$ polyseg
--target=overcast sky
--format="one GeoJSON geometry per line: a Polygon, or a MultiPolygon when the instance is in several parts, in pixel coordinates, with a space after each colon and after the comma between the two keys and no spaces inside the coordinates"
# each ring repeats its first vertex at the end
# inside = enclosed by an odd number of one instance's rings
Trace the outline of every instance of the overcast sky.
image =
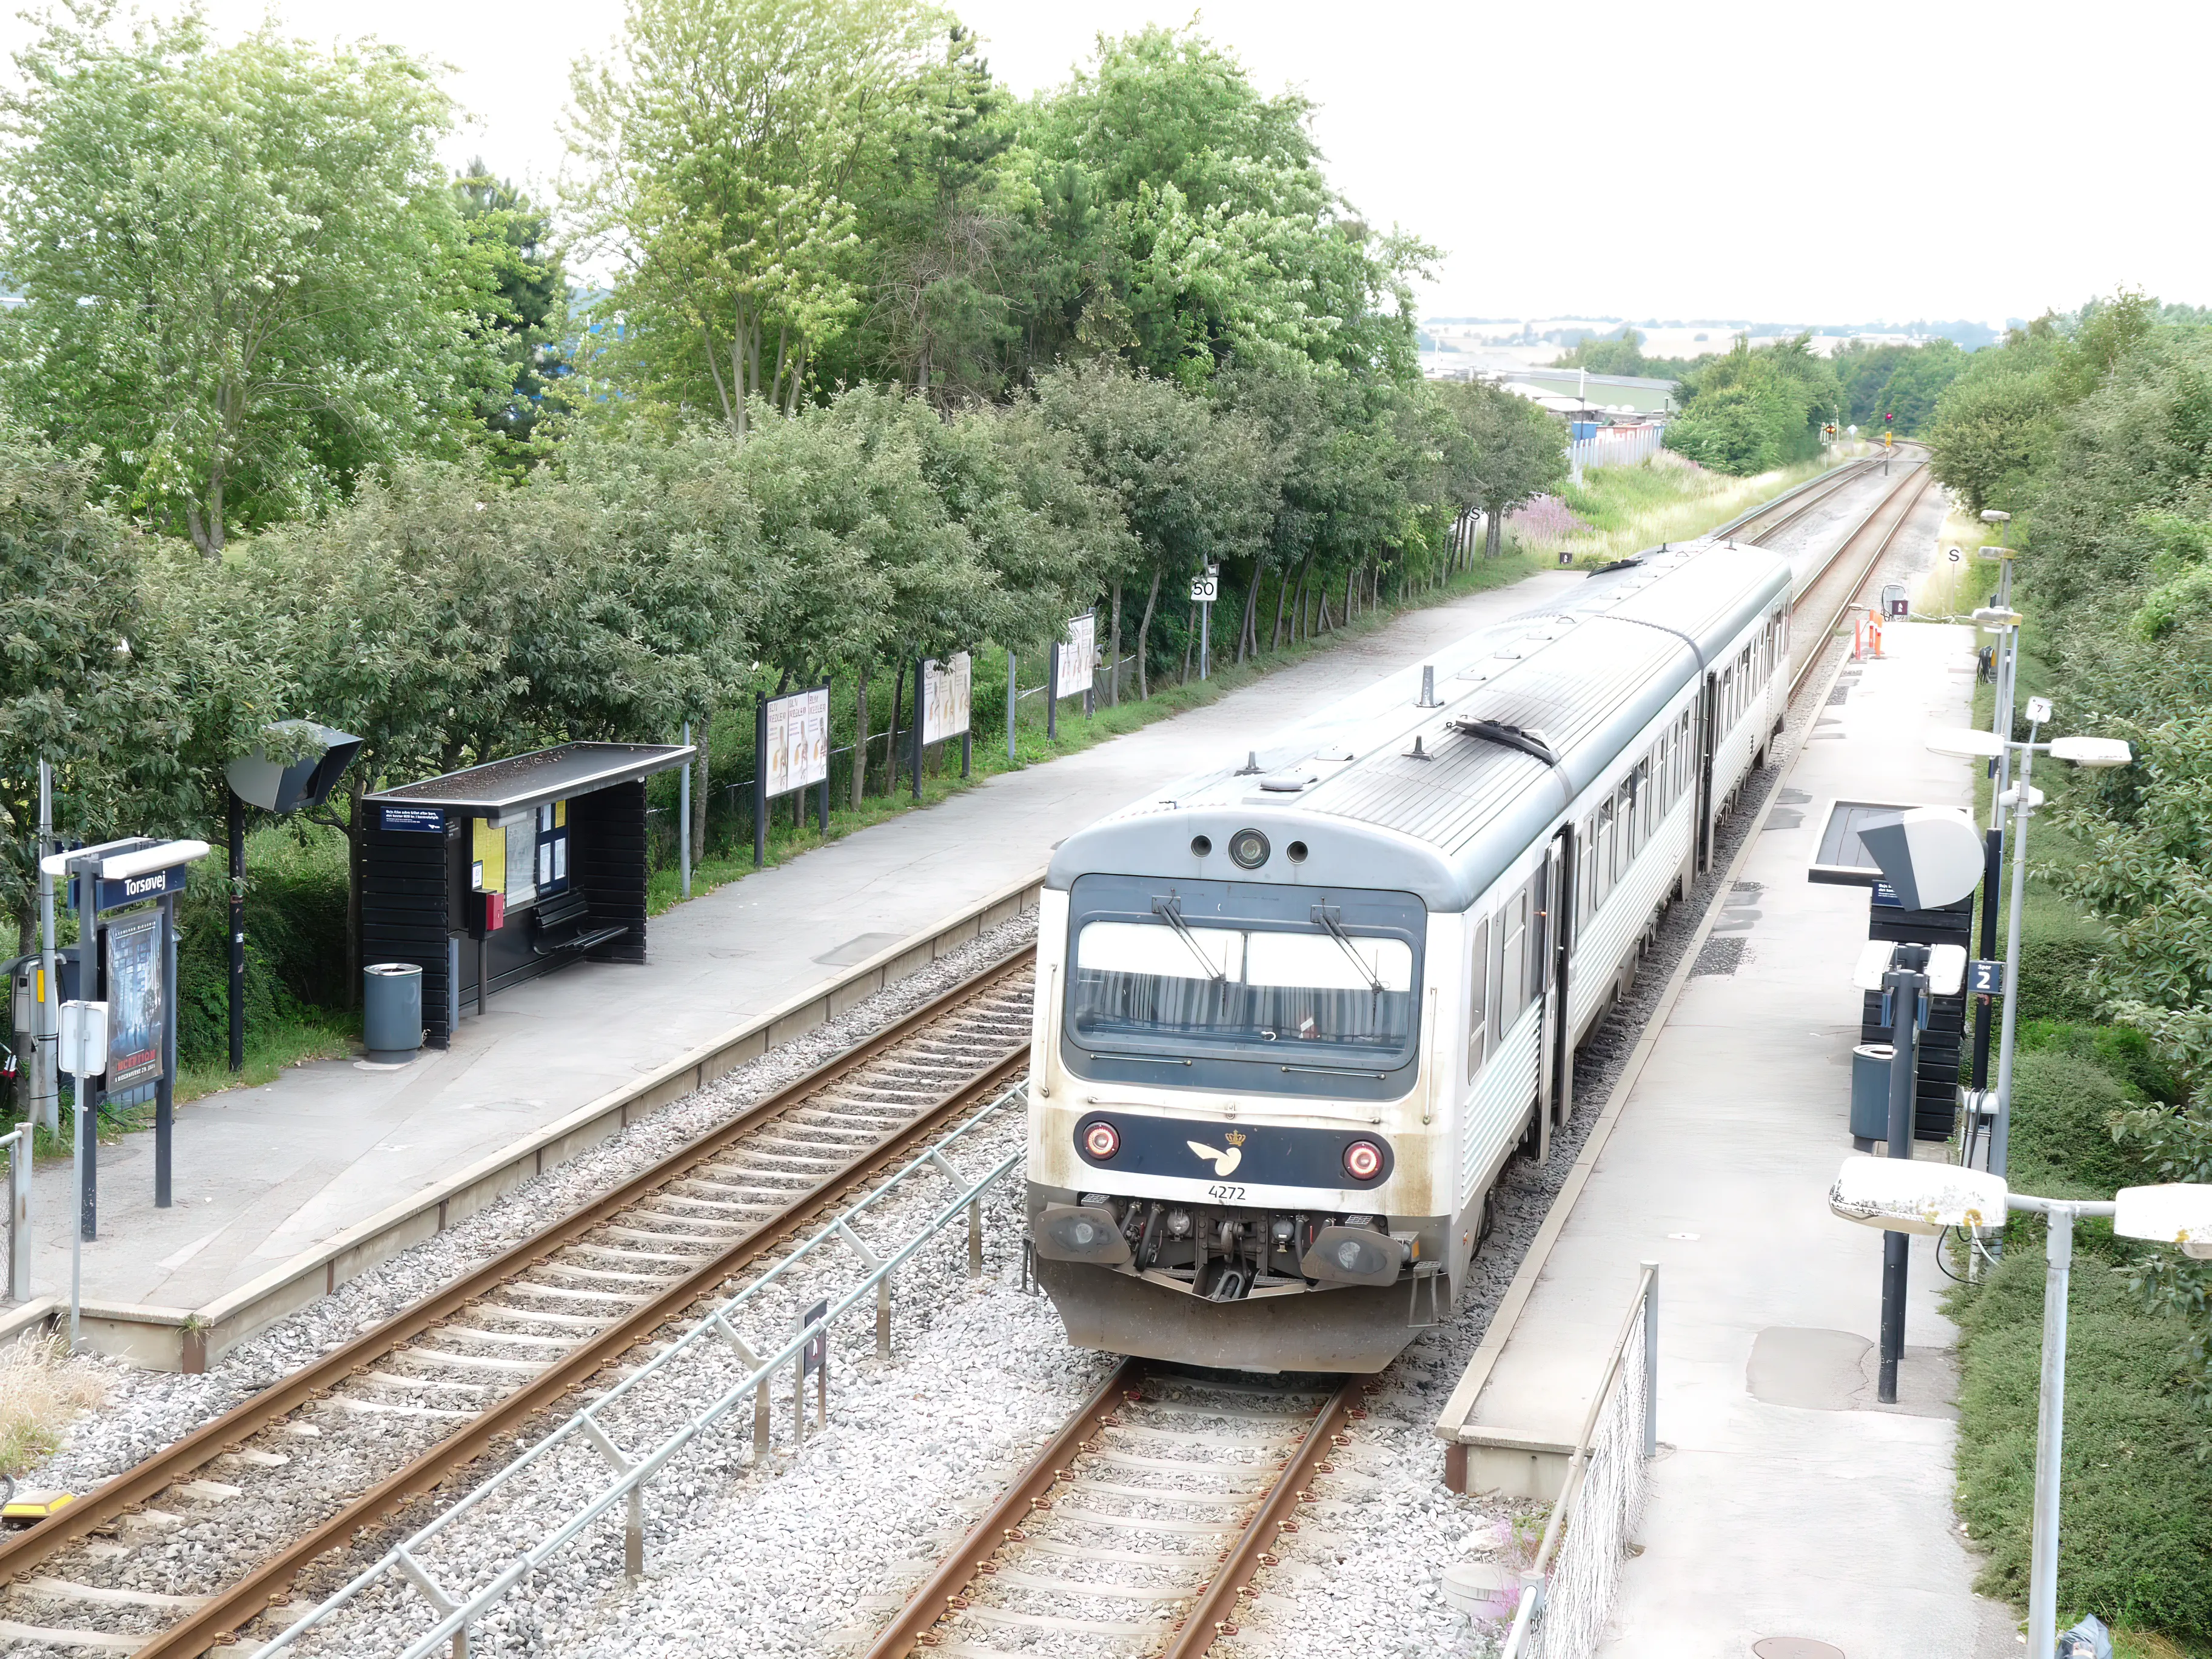
{"type": "MultiPolygon", "coordinates": [[[[2112,0],[2090,10],[1943,0],[1845,10],[1723,0],[1610,7],[1543,3],[1482,7],[1443,0],[1216,0],[1200,26],[1237,52],[1264,88],[1298,85],[1318,104],[1317,129],[1336,184],[1373,222],[1410,228],[1445,251],[1423,303],[1432,315],[1688,317],[1846,322],[2031,315],[2130,283],[2170,300],[2212,302],[2203,192],[2183,182],[2203,165],[2197,116],[2212,9],[2181,0],[2112,0]]],[[[621,21],[621,0],[457,4],[452,0],[210,0],[209,11],[226,36],[272,12],[296,32],[323,40],[366,29],[454,66],[452,88],[475,122],[450,148],[456,161],[480,150],[498,171],[550,179],[563,160],[557,124],[574,54],[604,49],[621,21]]],[[[1144,0],[966,0],[957,10],[985,37],[996,72],[1022,92],[1060,80],[1098,32],[1189,21],[1191,7],[1144,0]]],[[[9,16],[0,36],[12,48],[26,27],[9,16]]]]}

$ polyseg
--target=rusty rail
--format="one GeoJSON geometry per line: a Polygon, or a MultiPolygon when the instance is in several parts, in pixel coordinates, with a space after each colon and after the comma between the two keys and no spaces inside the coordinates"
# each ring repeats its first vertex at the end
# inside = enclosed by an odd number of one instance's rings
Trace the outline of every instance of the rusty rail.
{"type": "Polygon", "coordinates": [[[970,1584],[989,1567],[994,1555],[1009,1542],[1020,1542],[1020,1523],[1067,1472],[1071,1462],[1086,1445],[1092,1432],[1112,1423],[1112,1404],[1140,1382],[1144,1370],[1139,1361],[1125,1358],[1035,1458],[1021,1477],[988,1509],[959,1546],[913,1594],[868,1650],[866,1659],[905,1659],[940,1618],[959,1607],[970,1584]]]}
{"type": "Polygon", "coordinates": [[[1218,1638],[1238,1633],[1233,1617],[1237,1600],[1249,1593],[1253,1577],[1263,1567],[1275,1565],[1269,1549],[1281,1533],[1296,1529],[1295,1509],[1310,1499],[1307,1484],[1313,1474],[1326,1468],[1326,1454],[1342,1443],[1345,1425],[1366,1413],[1358,1403],[1369,1378],[1348,1376],[1326,1405],[1278,1480],[1197,1599],[1188,1616],[1164,1650],[1163,1659],[1202,1659],[1218,1638]]]}
{"type": "MultiPolygon", "coordinates": [[[[1034,947],[1025,947],[769,1095],[724,1124],[426,1300],[288,1377],[0,1546],[0,1584],[11,1582],[78,1539],[107,1526],[248,1437],[328,1395],[338,1383],[426,1333],[466,1305],[530,1269],[838,1078],[875,1060],[1032,962],[1034,947]]],[[[647,1301],[259,1565],[198,1610],[136,1649],[133,1659],[188,1659],[217,1645],[283,1597],[298,1572],[430,1490],[772,1247],[831,1194],[886,1167],[945,1119],[1021,1073],[1028,1057],[1018,1050],[958,1084],[950,1096],[852,1164],[807,1188],[759,1227],[647,1301]]]]}

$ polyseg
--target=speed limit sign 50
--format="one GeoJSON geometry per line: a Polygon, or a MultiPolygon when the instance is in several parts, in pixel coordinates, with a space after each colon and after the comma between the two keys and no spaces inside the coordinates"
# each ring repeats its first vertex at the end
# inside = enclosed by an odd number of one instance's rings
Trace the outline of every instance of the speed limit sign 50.
{"type": "Polygon", "coordinates": [[[1208,604],[1215,602],[1218,596],[1218,579],[1217,574],[1210,573],[1193,579],[1190,589],[1190,596],[1193,602],[1208,604]]]}

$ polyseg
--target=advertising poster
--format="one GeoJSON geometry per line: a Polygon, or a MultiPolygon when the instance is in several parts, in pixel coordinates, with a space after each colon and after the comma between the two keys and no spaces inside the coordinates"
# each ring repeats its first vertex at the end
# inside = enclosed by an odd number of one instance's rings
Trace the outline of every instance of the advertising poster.
{"type": "Polygon", "coordinates": [[[830,748],[830,694],[827,686],[802,694],[798,700],[804,703],[804,719],[801,724],[801,742],[793,761],[793,787],[805,787],[827,781],[830,748]]]}
{"type": "Polygon", "coordinates": [[[765,793],[772,799],[790,790],[788,728],[791,698],[769,699],[766,706],[765,739],[759,762],[765,769],[765,793]]]}
{"type": "Polygon", "coordinates": [[[106,1087],[112,1091],[161,1077],[166,993],[162,975],[161,913],[152,910],[113,921],[106,929],[107,1000],[109,1006],[109,1047],[106,1087]]]}
{"type": "Polygon", "coordinates": [[[924,662],[923,740],[926,744],[963,734],[970,729],[971,664],[969,654],[963,651],[945,664],[931,659],[924,662]]]}
{"type": "Polygon", "coordinates": [[[1055,691],[1062,698],[1085,692],[1092,688],[1097,658],[1095,613],[1088,612],[1071,619],[1064,641],[1055,647],[1058,657],[1055,691]]]}
{"type": "Polygon", "coordinates": [[[763,757],[766,770],[766,793],[772,798],[823,782],[828,777],[830,696],[827,687],[769,700],[766,708],[767,739],[763,757]]]}

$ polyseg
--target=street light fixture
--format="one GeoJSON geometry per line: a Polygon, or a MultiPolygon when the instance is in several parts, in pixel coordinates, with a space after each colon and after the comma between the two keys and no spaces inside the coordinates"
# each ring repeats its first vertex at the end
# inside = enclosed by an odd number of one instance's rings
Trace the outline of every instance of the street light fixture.
{"type": "Polygon", "coordinates": [[[2040,1362],[2027,1648],[2029,1656],[2051,1656],[2057,1641],[2057,1587],[2065,1357],[2074,1220],[2080,1216],[2110,1217],[2118,1235],[2178,1246],[2194,1259],[2212,1259],[2212,1184],[2180,1183],[2122,1188],[2112,1201],[2063,1200],[2009,1192],[2001,1176],[1945,1164],[1851,1157],[1845,1161],[1830,1193],[1830,1208],[1839,1218],[1890,1231],[1932,1233],[1948,1227],[1977,1227],[2007,1209],[2045,1214],[2047,1221],[2045,1322],[2040,1362]]]}
{"type": "MultiPolygon", "coordinates": [[[[2002,990],[2003,1000],[1995,1115],[1987,1151],[1987,1169],[2002,1176],[2008,1163],[2010,1094],[2017,1018],[2018,981],[2026,870],[2025,842],[2028,818],[2045,798],[2030,782],[2033,754],[2039,750],[2086,769],[2101,770],[2130,764],[2133,754],[2125,741],[2087,736],[2063,737],[2045,744],[2035,741],[2039,726],[2052,717],[2050,700],[2034,696],[2028,701],[2029,735],[2026,741],[2014,742],[2002,732],[1961,728],[1939,729],[1923,739],[1929,752],[1960,758],[1995,758],[2002,765],[2015,750],[2021,757],[2018,782],[1997,793],[1994,811],[2013,812],[2013,875],[2002,990]]],[[[1970,1138],[1980,1115],[1978,1111],[1968,1129],[1970,1138]]],[[[1971,1158],[1971,1139],[1962,1150],[1971,1158]]]]}

